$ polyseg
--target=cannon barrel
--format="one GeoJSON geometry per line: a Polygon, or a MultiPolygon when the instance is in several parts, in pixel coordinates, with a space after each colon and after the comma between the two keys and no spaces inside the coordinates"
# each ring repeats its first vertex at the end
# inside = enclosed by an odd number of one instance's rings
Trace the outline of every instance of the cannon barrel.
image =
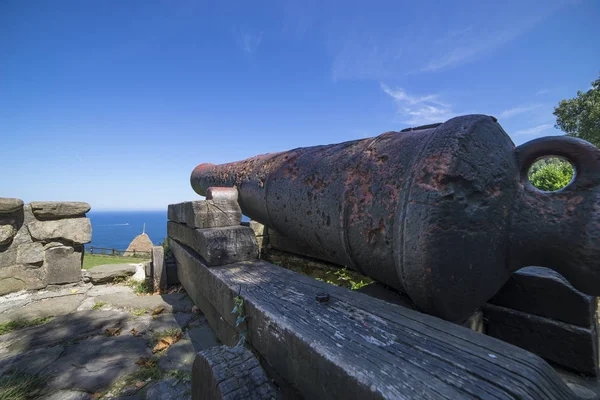
{"type": "Polygon", "coordinates": [[[562,274],[578,289],[592,295],[600,295],[600,150],[586,141],[564,136],[546,137],[516,147],[493,116],[467,115],[436,125],[397,132],[388,132],[372,138],[261,155],[242,161],[220,165],[201,164],[191,173],[191,186],[202,196],[210,186],[237,186],[239,193],[239,203],[244,214],[308,246],[323,258],[351,268],[406,293],[422,311],[453,321],[462,321],[497,292],[513,272],[524,266],[535,265],[551,268],[562,274]],[[555,192],[543,192],[532,186],[527,177],[528,168],[539,158],[551,155],[567,158],[575,168],[575,177],[568,186],[555,192]]]}

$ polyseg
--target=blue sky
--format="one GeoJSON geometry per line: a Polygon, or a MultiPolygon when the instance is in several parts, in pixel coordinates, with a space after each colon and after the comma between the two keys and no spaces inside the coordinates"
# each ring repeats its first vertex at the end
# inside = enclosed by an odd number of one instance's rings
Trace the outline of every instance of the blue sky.
{"type": "Polygon", "coordinates": [[[573,97],[577,90],[587,90],[600,71],[600,1],[389,1],[271,1],[240,2],[162,1],[89,2],[3,0],[0,5],[0,196],[25,200],[74,200],[90,202],[93,209],[165,209],[167,204],[197,198],[189,184],[190,171],[201,162],[224,163],[268,152],[375,136],[386,131],[446,120],[458,114],[481,113],[495,115],[517,145],[540,136],[560,134],[554,127],[553,107],[562,99],[573,97]]]}

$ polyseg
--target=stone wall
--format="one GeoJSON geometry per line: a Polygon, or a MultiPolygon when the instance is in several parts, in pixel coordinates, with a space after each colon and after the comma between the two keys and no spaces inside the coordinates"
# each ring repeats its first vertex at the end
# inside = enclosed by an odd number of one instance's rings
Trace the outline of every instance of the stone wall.
{"type": "Polygon", "coordinates": [[[49,285],[72,283],[81,281],[81,269],[84,249],[83,244],[91,241],[91,227],[90,220],[84,216],[90,209],[90,205],[82,202],[33,202],[25,205],[22,200],[11,198],[0,198],[0,295],[22,290],[30,290],[41,289],[49,285]]]}

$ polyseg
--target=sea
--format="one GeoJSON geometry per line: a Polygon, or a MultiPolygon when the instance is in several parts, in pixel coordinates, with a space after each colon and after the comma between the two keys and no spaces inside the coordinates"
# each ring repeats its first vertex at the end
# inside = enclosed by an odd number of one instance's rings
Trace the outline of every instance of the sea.
{"type": "Polygon", "coordinates": [[[151,241],[156,245],[162,244],[167,235],[167,211],[95,211],[91,210],[87,215],[91,222],[92,228],[92,242],[86,245],[87,250],[91,246],[110,249],[125,250],[134,238],[145,230],[151,241]]]}
{"type": "MultiPolygon", "coordinates": [[[[126,250],[133,239],[144,231],[155,245],[161,245],[167,236],[167,211],[95,211],[91,210],[87,215],[91,222],[92,228],[92,241],[85,246],[87,250],[91,247],[121,250],[126,250]]],[[[241,221],[249,221],[249,217],[243,216],[241,221]]]]}

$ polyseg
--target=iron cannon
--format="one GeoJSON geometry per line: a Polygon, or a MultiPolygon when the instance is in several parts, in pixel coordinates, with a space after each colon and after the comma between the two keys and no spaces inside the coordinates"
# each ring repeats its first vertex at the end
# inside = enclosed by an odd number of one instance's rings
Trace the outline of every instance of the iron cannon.
{"type": "Polygon", "coordinates": [[[219,165],[201,164],[191,173],[191,186],[202,196],[210,186],[237,186],[239,193],[239,203],[244,214],[311,248],[323,258],[356,270],[407,294],[422,311],[453,321],[462,321],[497,292],[514,271],[529,265],[545,266],[559,272],[581,291],[600,296],[600,150],[588,142],[565,136],[540,138],[516,147],[494,117],[482,115],[467,115],[439,124],[397,132],[388,132],[372,138],[261,155],[242,161],[219,165]],[[550,155],[562,157],[572,162],[576,172],[571,184],[555,192],[543,192],[532,186],[528,179],[527,170],[539,158],[550,155]]]}

